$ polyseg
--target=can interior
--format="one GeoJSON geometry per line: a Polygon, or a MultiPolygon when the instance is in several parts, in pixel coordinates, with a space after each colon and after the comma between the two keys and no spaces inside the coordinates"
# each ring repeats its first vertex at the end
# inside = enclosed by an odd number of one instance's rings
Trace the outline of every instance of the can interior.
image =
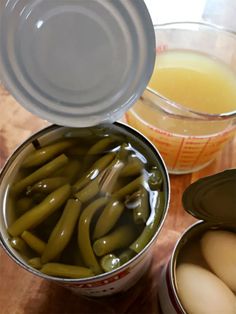
{"type": "Polygon", "coordinates": [[[172,275],[174,292],[180,306],[183,312],[187,314],[183,308],[180,300],[178,296],[178,285],[176,275],[176,269],[180,263],[191,263],[196,264],[212,272],[209,267],[204,258],[201,252],[200,245],[200,240],[202,236],[206,231],[211,230],[223,230],[230,231],[236,233],[236,228],[232,226],[223,225],[215,225],[207,223],[200,221],[191,226],[183,235],[177,244],[172,257],[172,270],[171,268],[172,275]]]}
{"type": "MultiPolygon", "coordinates": [[[[16,150],[8,160],[3,169],[0,175],[0,241],[8,254],[20,265],[38,275],[42,273],[27,265],[19,253],[9,245],[9,235],[7,231],[7,227],[10,221],[15,219],[8,214],[7,207],[11,205],[7,201],[7,197],[10,185],[17,178],[17,174],[23,159],[31,152],[34,150],[34,145],[45,145],[57,139],[61,138],[64,133],[71,133],[71,136],[81,135],[85,137],[92,136],[91,128],[86,128],[78,129],[53,125],[40,131],[29,138],[20,146],[16,150]]],[[[169,178],[164,164],[162,159],[157,151],[149,141],[133,129],[120,123],[115,123],[113,124],[106,124],[96,127],[99,131],[119,134],[123,134],[125,136],[134,141],[140,152],[147,156],[148,155],[154,165],[158,166],[162,174],[164,182],[163,185],[163,190],[165,194],[165,205],[159,225],[153,237],[143,250],[128,262],[117,269],[119,270],[142,254],[151,244],[153,242],[160,230],[164,221],[166,215],[169,202],[169,178]]],[[[107,274],[102,274],[95,278],[102,276],[107,274]]],[[[61,278],[56,278],[59,280],[66,280],[61,278]]],[[[113,272],[118,271],[116,270],[112,271],[113,272]]]]}

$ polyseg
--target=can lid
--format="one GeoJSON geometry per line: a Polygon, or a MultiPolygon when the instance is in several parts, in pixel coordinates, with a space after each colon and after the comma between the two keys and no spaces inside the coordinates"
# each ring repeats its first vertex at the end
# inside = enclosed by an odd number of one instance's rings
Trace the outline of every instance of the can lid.
{"type": "Polygon", "coordinates": [[[184,191],[182,200],[185,210],[192,215],[197,218],[212,223],[222,224],[226,223],[231,224],[236,224],[236,169],[231,169],[224,171],[217,174],[200,179],[192,184],[184,191]]]}
{"type": "Polygon", "coordinates": [[[155,59],[155,37],[152,22],[146,6],[143,0],[95,0],[91,1],[85,0],[9,0],[0,2],[0,71],[3,82],[16,99],[27,109],[38,116],[56,124],[68,126],[85,127],[104,122],[112,122],[120,118],[137,99],[141,95],[149,80],[153,70],[155,59]]]}

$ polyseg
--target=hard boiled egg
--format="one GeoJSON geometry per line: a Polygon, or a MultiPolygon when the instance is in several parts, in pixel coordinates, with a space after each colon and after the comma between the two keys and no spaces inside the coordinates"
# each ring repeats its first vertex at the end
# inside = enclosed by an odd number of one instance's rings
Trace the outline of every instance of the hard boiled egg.
{"type": "Polygon", "coordinates": [[[178,266],[176,270],[177,292],[180,300],[185,310],[189,314],[236,314],[236,298],[232,291],[215,275],[209,271],[197,265],[192,264],[188,263],[183,263],[178,266]]]}
{"type": "Polygon", "coordinates": [[[209,266],[216,275],[227,284],[229,288],[233,290],[236,294],[236,234],[232,232],[221,230],[210,230],[205,233],[202,237],[201,241],[201,245],[202,253],[209,266]]]}

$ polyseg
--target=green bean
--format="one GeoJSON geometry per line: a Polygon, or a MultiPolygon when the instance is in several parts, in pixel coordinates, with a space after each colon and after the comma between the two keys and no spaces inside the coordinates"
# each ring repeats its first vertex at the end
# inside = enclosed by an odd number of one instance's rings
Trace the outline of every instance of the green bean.
{"type": "Polygon", "coordinates": [[[30,232],[26,230],[21,234],[21,238],[27,243],[30,248],[40,255],[42,254],[46,246],[46,243],[30,232]]]}
{"type": "Polygon", "coordinates": [[[107,197],[103,197],[96,200],[86,207],[82,213],[79,220],[78,229],[78,243],[81,254],[86,265],[88,267],[96,274],[98,274],[102,272],[101,268],[95,256],[91,245],[90,236],[90,225],[91,221],[95,214],[101,208],[106,205],[108,201],[107,197]]]}
{"type": "Polygon", "coordinates": [[[52,276],[68,278],[76,279],[79,278],[85,278],[94,276],[94,273],[88,268],[77,266],[64,264],[58,263],[46,263],[40,270],[41,272],[47,275],[52,276]]]}
{"type": "Polygon", "coordinates": [[[65,151],[68,147],[72,146],[75,142],[70,140],[64,140],[41,148],[33,152],[26,157],[22,164],[22,167],[26,168],[38,166],[42,166],[45,163],[49,161],[53,158],[65,151]]]}
{"type": "Polygon", "coordinates": [[[118,177],[120,176],[120,172],[121,172],[125,164],[126,159],[128,154],[128,150],[126,150],[126,148],[127,144],[123,144],[120,149],[115,158],[111,163],[104,171],[104,175],[102,180],[101,181],[101,189],[100,187],[101,192],[105,193],[112,194],[114,187],[117,182],[118,177]]]}
{"type": "Polygon", "coordinates": [[[17,251],[25,256],[27,256],[29,253],[29,249],[27,245],[24,240],[19,237],[12,237],[9,241],[12,248],[13,248],[17,251]]]}
{"type": "Polygon", "coordinates": [[[127,199],[126,201],[127,207],[129,203],[132,208],[133,206],[133,218],[135,223],[138,224],[142,224],[146,223],[147,220],[149,215],[149,195],[146,189],[142,187],[139,190],[129,197],[128,201],[127,199]]]}
{"type": "Polygon", "coordinates": [[[141,187],[144,181],[144,177],[142,174],[141,176],[137,178],[119,190],[113,193],[112,196],[114,198],[121,199],[131,194],[137,190],[141,187]]]}
{"type": "Polygon", "coordinates": [[[120,266],[120,262],[119,258],[118,258],[113,254],[109,254],[104,256],[103,256],[100,261],[101,266],[102,268],[105,272],[109,272],[119,267],[120,266]]]}
{"type": "Polygon", "coordinates": [[[125,177],[134,176],[141,174],[142,170],[143,170],[144,166],[140,160],[138,158],[130,157],[128,160],[128,162],[122,170],[120,174],[121,177],[125,177]]]}
{"type": "Polygon", "coordinates": [[[92,199],[94,197],[100,192],[103,194],[109,193],[112,189],[119,173],[119,169],[123,166],[123,162],[122,162],[118,159],[115,158],[108,167],[97,175],[91,182],[78,192],[74,196],[84,203],[92,199]]]}
{"type": "Polygon", "coordinates": [[[150,176],[148,180],[148,183],[151,190],[157,190],[161,188],[163,183],[163,178],[161,172],[158,168],[154,167],[153,167],[150,172],[150,176]]]}
{"type": "Polygon", "coordinates": [[[16,202],[16,208],[18,213],[21,214],[25,213],[27,211],[31,208],[32,208],[33,204],[33,199],[32,199],[28,197],[24,197],[20,199],[16,202]]]}
{"type": "Polygon", "coordinates": [[[100,191],[100,186],[99,184],[101,176],[99,176],[97,177],[81,190],[74,195],[75,197],[83,203],[87,202],[97,195],[100,191]]]}
{"type": "Polygon", "coordinates": [[[116,200],[112,200],[104,209],[98,219],[94,229],[93,238],[94,239],[100,238],[110,231],[114,226],[120,217],[124,209],[124,205],[118,201],[116,200]]]}
{"type": "Polygon", "coordinates": [[[118,257],[120,261],[120,265],[123,265],[124,264],[133,258],[136,254],[134,251],[129,248],[125,250],[121,253],[120,253],[118,257]]]}
{"type": "Polygon", "coordinates": [[[56,258],[64,249],[67,245],[71,239],[74,230],[80,213],[81,205],[80,201],[72,199],[69,199],[66,204],[65,208],[60,219],[53,230],[49,238],[48,242],[44,251],[41,259],[42,263],[46,263],[56,258]]]}
{"type": "Polygon", "coordinates": [[[151,213],[145,227],[142,232],[136,240],[130,245],[130,249],[131,249],[137,253],[139,253],[148,243],[151,239],[155,233],[156,231],[162,215],[163,214],[164,202],[165,200],[163,192],[159,192],[158,195],[157,203],[155,207],[151,212],[151,213]]]}
{"type": "Polygon", "coordinates": [[[12,187],[15,194],[18,194],[23,191],[26,187],[31,185],[40,180],[48,177],[52,174],[58,169],[64,165],[68,162],[68,158],[63,154],[46,164],[18,182],[12,187]]]}
{"type": "Polygon", "coordinates": [[[114,138],[109,136],[110,137],[105,137],[103,138],[92,146],[88,151],[87,153],[87,157],[89,155],[95,155],[100,153],[104,153],[104,150],[108,147],[115,142],[114,138]]]}
{"type": "Polygon", "coordinates": [[[64,177],[53,177],[51,178],[47,178],[40,181],[36,183],[31,187],[30,186],[27,190],[27,191],[28,196],[31,192],[35,192],[48,193],[52,192],[63,185],[66,185],[64,184],[68,183],[68,179],[64,177]]]}
{"type": "Polygon", "coordinates": [[[77,192],[78,191],[82,188],[84,187],[102,172],[114,158],[115,156],[115,154],[113,153],[109,153],[97,160],[88,171],[87,171],[85,175],[84,175],[74,184],[73,189],[73,190],[77,192]]]}
{"type": "Polygon", "coordinates": [[[39,270],[40,269],[44,266],[42,265],[40,257],[35,257],[30,259],[27,261],[27,263],[28,265],[34,268],[39,270]]]}
{"type": "MultiPolygon", "coordinates": [[[[13,196],[10,189],[7,202],[7,217],[8,225],[11,225],[20,215],[20,213],[17,213],[16,208],[16,200],[13,196]]],[[[1,187],[1,182],[0,184],[0,189],[1,187]]]]}
{"type": "Polygon", "coordinates": [[[55,191],[48,195],[42,202],[31,209],[24,214],[13,223],[8,229],[9,235],[16,236],[22,234],[23,231],[30,229],[37,226],[56,210],[59,209],[70,195],[71,191],[71,186],[68,184],[59,188],[55,191]]]}
{"type": "Polygon", "coordinates": [[[136,231],[133,227],[128,224],[117,227],[114,231],[113,231],[107,235],[95,241],[93,245],[93,249],[96,255],[98,256],[102,256],[112,252],[118,249],[124,248],[130,245],[134,240],[136,236],[136,231]]]}

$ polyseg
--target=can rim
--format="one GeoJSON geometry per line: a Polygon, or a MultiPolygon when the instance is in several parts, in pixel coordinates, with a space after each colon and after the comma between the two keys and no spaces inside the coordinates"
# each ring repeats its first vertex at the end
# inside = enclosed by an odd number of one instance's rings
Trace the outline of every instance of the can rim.
{"type": "Polygon", "coordinates": [[[182,312],[184,314],[188,314],[183,307],[183,306],[179,298],[177,291],[178,291],[177,287],[176,270],[177,261],[180,249],[181,249],[183,240],[190,231],[200,225],[206,225],[208,224],[203,221],[198,221],[193,224],[192,224],[186,229],[185,229],[178,240],[175,245],[169,262],[169,267],[167,268],[167,272],[169,268],[170,277],[172,291],[174,295],[176,301],[179,308],[182,312]]]}
{"type": "MultiPolygon", "coordinates": [[[[137,135],[145,144],[150,147],[155,154],[157,154],[159,165],[164,174],[165,180],[165,207],[163,213],[162,218],[155,233],[152,238],[142,251],[137,254],[130,260],[116,269],[113,270],[107,273],[103,273],[92,277],[80,278],[76,279],[64,278],[53,276],[46,275],[30,266],[11,252],[7,243],[0,232],[0,243],[4,249],[7,254],[19,265],[30,272],[42,278],[63,283],[76,283],[80,284],[88,282],[94,282],[117,274],[121,272],[134,262],[150,248],[154,243],[163,226],[168,212],[170,200],[170,181],[167,169],[163,159],[156,147],[141,133],[135,129],[122,122],[115,122],[113,124],[119,127],[127,129],[133,134],[137,135]]],[[[19,145],[7,160],[0,172],[0,183],[7,172],[9,167],[12,163],[17,157],[27,146],[31,142],[36,139],[40,136],[48,133],[51,131],[64,128],[64,126],[52,125],[46,127],[35,133],[26,139],[23,143],[19,145]]]]}
{"type": "Polygon", "coordinates": [[[191,237],[196,235],[199,233],[203,232],[204,230],[215,229],[221,229],[222,227],[227,230],[227,226],[230,230],[233,226],[229,224],[224,224],[223,226],[218,224],[209,223],[202,220],[199,220],[194,223],[190,225],[187,229],[185,229],[178,240],[175,245],[168,264],[166,271],[167,273],[169,270],[169,279],[171,283],[171,287],[170,288],[173,294],[178,307],[179,307],[183,314],[188,314],[183,307],[183,306],[180,299],[179,299],[177,286],[176,271],[177,262],[179,254],[183,246],[189,241],[191,237]],[[186,236],[190,235],[190,237],[186,236]]]}

